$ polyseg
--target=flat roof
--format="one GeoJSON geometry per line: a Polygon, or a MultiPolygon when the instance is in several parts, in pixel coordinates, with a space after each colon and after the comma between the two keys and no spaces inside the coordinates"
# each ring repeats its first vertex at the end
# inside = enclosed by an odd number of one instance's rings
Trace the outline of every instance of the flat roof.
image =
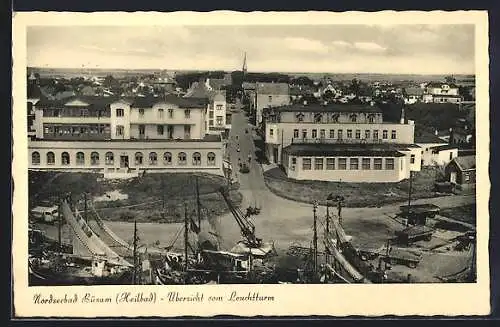
{"type": "Polygon", "coordinates": [[[345,144],[294,144],[284,148],[283,151],[291,155],[302,156],[344,156],[349,157],[356,156],[379,157],[401,157],[406,155],[402,153],[395,147],[381,147],[377,145],[373,146],[345,144]]]}
{"type": "Polygon", "coordinates": [[[310,104],[295,104],[276,107],[271,108],[275,111],[280,112],[332,112],[365,113],[383,113],[382,109],[375,105],[347,104],[338,104],[338,103],[323,105],[325,104],[321,104],[312,103],[310,104]]]}
{"type": "Polygon", "coordinates": [[[131,143],[138,142],[146,143],[169,142],[173,143],[180,142],[186,143],[195,142],[221,142],[221,136],[216,134],[207,134],[201,139],[68,139],[52,138],[34,139],[33,141],[43,142],[44,141],[48,141],[55,142],[53,141],[62,142],[109,142],[107,143],[124,142],[131,143]]]}

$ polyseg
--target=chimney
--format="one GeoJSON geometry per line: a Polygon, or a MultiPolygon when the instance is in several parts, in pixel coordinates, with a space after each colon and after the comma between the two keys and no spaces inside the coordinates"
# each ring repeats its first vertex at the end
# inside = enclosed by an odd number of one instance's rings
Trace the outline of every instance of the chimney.
{"type": "Polygon", "coordinates": [[[303,103],[304,107],[305,106],[308,104],[307,100],[304,100],[303,103]]]}
{"type": "Polygon", "coordinates": [[[323,104],[324,106],[328,105],[328,101],[324,101],[323,104]]]}
{"type": "Polygon", "coordinates": [[[401,112],[400,124],[404,124],[405,122],[405,116],[404,107],[402,107],[401,112]]]}
{"type": "Polygon", "coordinates": [[[435,129],[435,135],[438,136],[438,131],[439,130],[435,129]]]}

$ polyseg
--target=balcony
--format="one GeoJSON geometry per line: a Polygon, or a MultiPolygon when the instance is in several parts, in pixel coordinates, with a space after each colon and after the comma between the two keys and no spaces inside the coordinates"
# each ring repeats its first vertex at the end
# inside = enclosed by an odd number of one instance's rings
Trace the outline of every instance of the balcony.
{"type": "Polygon", "coordinates": [[[340,139],[320,138],[292,138],[292,144],[380,144],[385,142],[381,139],[340,139]]]}

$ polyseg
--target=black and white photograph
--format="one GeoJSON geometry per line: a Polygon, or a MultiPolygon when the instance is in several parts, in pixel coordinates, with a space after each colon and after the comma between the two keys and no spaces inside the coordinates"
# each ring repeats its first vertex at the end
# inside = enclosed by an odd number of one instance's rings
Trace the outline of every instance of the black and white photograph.
{"type": "MultiPolygon", "coordinates": [[[[109,286],[271,285],[300,284],[323,285],[321,289],[352,284],[478,284],[478,254],[480,227],[488,225],[487,206],[478,217],[478,193],[488,191],[487,166],[476,173],[479,152],[487,162],[488,151],[475,116],[480,110],[488,116],[487,84],[478,82],[478,48],[483,56],[488,43],[479,44],[477,26],[468,21],[410,23],[395,19],[393,23],[358,19],[343,23],[272,23],[262,19],[259,24],[241,22],[200,24],[193,20],[171,24],[130,24],[117,18],[117,24],[25,24],[25,63],[19,79],[26,97],[18,100],[15,110],[24,110],[24,131],[16,130],[24,148],[25,213],[13,218],[23,221],[27,258],[15,257],[24,264],[28,289],[40,287],[86,286],[87,291],[109,286]]],[[[269,301],[270,292],[231,292],[224,296],[227,301],[269,301]]],[[[57,301],[57,296],[37,293],[30,302],[57,301]]],[[[165,301],[187,301],[181,293],[164,293],[165,301]]],[[[136,297],[139,302],[163,296],[149,291],[136,297]]],[[[201,293],[189,291],[192,301],[206,301],[201,293]]],[[[87,292],[87,302],[100,302],[87,292]]]]}

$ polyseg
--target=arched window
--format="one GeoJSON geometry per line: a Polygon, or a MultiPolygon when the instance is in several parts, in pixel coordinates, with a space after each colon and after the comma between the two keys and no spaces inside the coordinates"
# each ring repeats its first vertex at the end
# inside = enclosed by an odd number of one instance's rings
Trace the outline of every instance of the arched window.
{"type": "Polygon", "coordinates": [[[178,155],[178,164],[181,165],[186,165],[186,153],[182,152],[181,151],[178,155]]]}
{"type": "Polygon", "coordinates": [[[76,157],[76,164],[79,165],[84,165],[85,163],[85,157],[83,152],[77,152],[76,157]]]}
{"type": "Polygon", "coordinates": [[[369,123],[374,123],[375,119],[374,115],[372,114],[368,116],[369,123]]]}
{"type": "Polygon", "coordinates": [[[61,155],[61,159],[62,165],[69,165],[70,163],[70,157],[68,153],[69,152],[63,152],[61,155]]]}
{"type": "Polygon", "coordinates": [[[195,152],[193,155],[193,165],[197,165],[195,166],[201,165],[201,154],[199,152],[195,152]]]}
{"type": "Polygon", "coordinates": [[[157,158],[157,153],[155,152],[151,152],[149,155],[149,160],[150,165],[157,165],[158,157],[157,158]]]}
{"type": "Polygon", "coordinates": [[[99,153],[97,152],[92,152],[91,155],[91,165],[99,165],[99,153]]]}
{"type": "Polygon", "coordinates": [[[352,122],[356,122],[357,120],[357,115],[355,114],[351,114],[350,117],[350,121],[352,122]]]}
{"type": "Polygon", "coordinates": [[[216,162],[216,157],[215,153],[211,152],[210,151],[207,155],[207,160],[208,160],[207,164],[210,166],[215,166],[216,162]]]}
{"type": "Polygon", "coordinates": [[[105,164],[108,165],[113,165],[114,163],[114,154],[111,152],[107,152],[105,155],[105,164]]]}
{"type": "Polygon", "coordinates": [[[46,156],[48,166],[49,165],[54,165],[55,163],[55,156],[53,152],[48,152],[46,156]]]}
{"type": "Polygon", "coordinates": [[[163,160],[165,165],[171,165],[172,163],[172,154],[169,152],[165,152],[163,156],[163,160]]]}
{"type": "Polygon", "coordinates": [[[332,114],[331,118],[331,122],[336,123],[338,123],[339,119],[339,114],[337,113],[333,113],[335,114],[332,114]]]}
{"type": "Polygon", "coordinates": [[[143,163],[143,154],[141,152],[137,152],[135,155],[135,164],[138,165],[142,165],[143,163]]]}
{"type": "Polygon", "coordinates": [[[39,165],[40,163],[40,156],[39,152],[33,152],[32,155],[32,164],[35,165],[39,165]]]}

